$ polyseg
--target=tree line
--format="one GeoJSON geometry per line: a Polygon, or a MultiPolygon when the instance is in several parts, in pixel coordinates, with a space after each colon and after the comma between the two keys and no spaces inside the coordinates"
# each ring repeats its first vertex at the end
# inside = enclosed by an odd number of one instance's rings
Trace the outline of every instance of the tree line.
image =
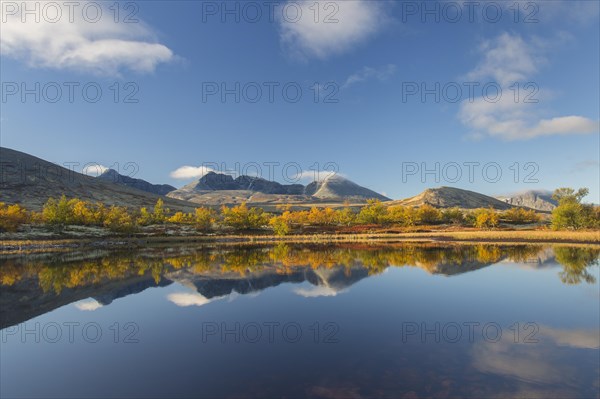
{"type": "MultiPolygon", "coordinates": [[[[397,205],[387,206],[378,200],[370,200],[357,211],[348,206],[337,209],[326,207],[313,207],[307,210],[292,210],[290,206],[281,206],[278,214],[269,213],[258,207],[248,207],[246,203],[231,207],[223,206],[219,212],[211,208],[199,207],[193,212],[173,212],[166,208],[162,199],[158,199],[152,210],[145,207],[135,210],[120,206],[107,206],[101,202],[93,203],[76,198],[69,199],[63,195],[60,199],[49,198],[41,212],[29,211],[17,204],[13,205],[0,204],[0,229],[4,231],[14,231],[24,224],[33,224],[53,226],[60,228],[69,225],[100,226],[114,232],[131,233],[144,226],[170,224],[190,226],[200,231],[225,230],[234,231],[269,230],[278,235],[286,235],[312,227],[389,226],[406,227],[449,224],[459,226],[468,226],[485,229],[494,229],[502,223],[513,224],[529,224],[541,222],[541,216],[532,209],[512,208],[501,212],[490,208],[463,210],[458,208],[438,209],[429,205],[414,207],[397,205]]],[[[552,214],[551,224],[554,229],[571,229],[600,228],[600,207],[580,202],[588,192],[586,188],[576,191],[570,188],[559,188],[553,195],[559,204],[552,214]]]]}

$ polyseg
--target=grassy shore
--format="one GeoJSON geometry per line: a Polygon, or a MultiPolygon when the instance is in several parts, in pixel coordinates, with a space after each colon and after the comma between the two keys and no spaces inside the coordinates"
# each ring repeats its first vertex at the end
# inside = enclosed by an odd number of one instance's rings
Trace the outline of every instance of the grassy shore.
{"type": "Polygon", "coordinates": [[[159,244],[182,244],[186,243],[209,244],[273,243],[329,243],[360,242],[386,243],[421,242],[475,243],[479,242],[512,244],[533,243],[593,244],[600,245],[600,231],[562,231],[540,230],[447,230],[429,231],[381,233],[382,232],[352,234],[319,233],[299,235],[279,236],[259,234],[203,235],[173,236],[164,235],[150,236],[134,236],[91,237],[55,239],[50,238],[32,239],[3,239],[0,243],[0,252],[17,252],[65,250],[72,248],[109,248],[140,247],[159,244]]]}

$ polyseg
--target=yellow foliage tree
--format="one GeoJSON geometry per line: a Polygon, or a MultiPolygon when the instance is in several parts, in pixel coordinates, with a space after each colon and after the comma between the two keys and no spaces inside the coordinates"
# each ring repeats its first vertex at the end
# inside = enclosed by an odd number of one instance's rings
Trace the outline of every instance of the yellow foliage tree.
{"type": "Polygon", "coordinates": [[[202,208],[196,208],[195,211],[194,224],[197,229],[206,231],[211,229],[213,224],[216,219],[215,211],[213,209],[200,207],[202,208]]]}
{"type": "Polygon", "coordinates": [[[10,231],[14,231],[18,229],[18,227],[30,221],[30,216],[26,209],[17,204],[11,205],[7,205],[0,201],[0,230],[10,231]]]}
{"type": "Polygon", "coordinates": [[[133,219],[125,207],[111,206],[104,220],[103,225],[112,231],[119,232],[132,232],[135,228],[134,220],[133,219]]]}
{"type": "Polygon", "coordinates": [[[259,229],[269,223],[269,215],[265,213],[263,209],[259,208],[248,208],[244,202],[240,205],[230,208],[223,206],[222,211],[223,221],[224,225],[239,230],[259,229]]]}
{"type": "Polygon", "coordinates": [[[489,209],[483,208],[478,208],[473,213],[474,223],[473,223],[475,227],[480,228],[494,228],[498,226],[499,222],[499,215],[494,209],[490,208],[489,209]]]}

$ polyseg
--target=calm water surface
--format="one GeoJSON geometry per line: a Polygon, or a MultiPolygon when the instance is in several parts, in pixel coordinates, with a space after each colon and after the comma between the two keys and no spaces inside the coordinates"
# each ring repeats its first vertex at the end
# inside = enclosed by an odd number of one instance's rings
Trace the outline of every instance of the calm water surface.
{"type": "Polygon", "coordinates": [[[338,246],[202,247],[150,248],[133,252],[103,252],[8,255],[0,257],[1,309],[0,393],[2,397],[254,397],[258,396],[347,398],[382,397],[398,398],[445,397],[503,398],[507,397],[560,398],[596,398],[600,396],[600,324],[599,247],[474,245],[470,246],[404,245],[354,245],[338,246]]]}

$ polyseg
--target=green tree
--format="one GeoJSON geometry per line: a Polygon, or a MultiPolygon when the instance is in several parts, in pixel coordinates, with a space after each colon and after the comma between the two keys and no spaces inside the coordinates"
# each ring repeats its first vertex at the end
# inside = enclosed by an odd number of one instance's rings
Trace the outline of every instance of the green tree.
{"type": "Polygon", "coordinates": [[[357,221],[362,224],[383,224],[387,222],[387,211],[386,207],[382,204],[380,200],[374,199],[368,199],[366,205],[362,207],[357,217],[357,221]]]}
{"type": "Polygon", "coordinates": [[[595,224],[594,221],[589,219],[589,207],[587,208],[581,203],[582,199],[588,194],[589,190],[586,188],[581,188],[576,191],[571,188],[560,188],[555,190],[552,198],[558,201],[558,206],[552,212],[552,228],[556,230],[567,229],[578,229],[586,227],[590,224],[595,224]]]}
{"type": "Polygon", "coordinates": [[[417,209],[417,218],[420,224],[434,224],[440,222],[442,216],[440,211],[432,206],[427,204],[424,204],[417,209]]]}
{"type": "Polygon", "coordinates": [[[287,218],[283,215],[278,216],[274,216],[269,220],[269,224],[273,229],[274,234],[280,236],[284,236],[290,233],[290,225],[287,218]]]}
{"type": "Polygon", "coordinates": [[[356,215],[352,209],[348,207],[346,207],[341,210],[337,210],[335,216],[335,220],[337,224],[344,226],[348,226],[352,225],[355,221],[356,217],[356,215]]]}
{"type": "Polygon", "coordinates": [[[464,215],[462,211],[457,207],[452,207],[454,208],[449,208],[442,211],[442,220],[447,223],[450,223],[458,225],[464,222],[464,215]]]}
{"type": "Polygon", "coordinates": [[[562,282],[571,285],[578,284],[584,281],[593,285],[596,281],[594,276],[588,270],[590,267],[598,264],[598,258],[600,254],[600,250],[593,248],[563,247],[556,246],[554,250],[557,262],[563,266],[563,271],[559,274],[562,282]]]}

